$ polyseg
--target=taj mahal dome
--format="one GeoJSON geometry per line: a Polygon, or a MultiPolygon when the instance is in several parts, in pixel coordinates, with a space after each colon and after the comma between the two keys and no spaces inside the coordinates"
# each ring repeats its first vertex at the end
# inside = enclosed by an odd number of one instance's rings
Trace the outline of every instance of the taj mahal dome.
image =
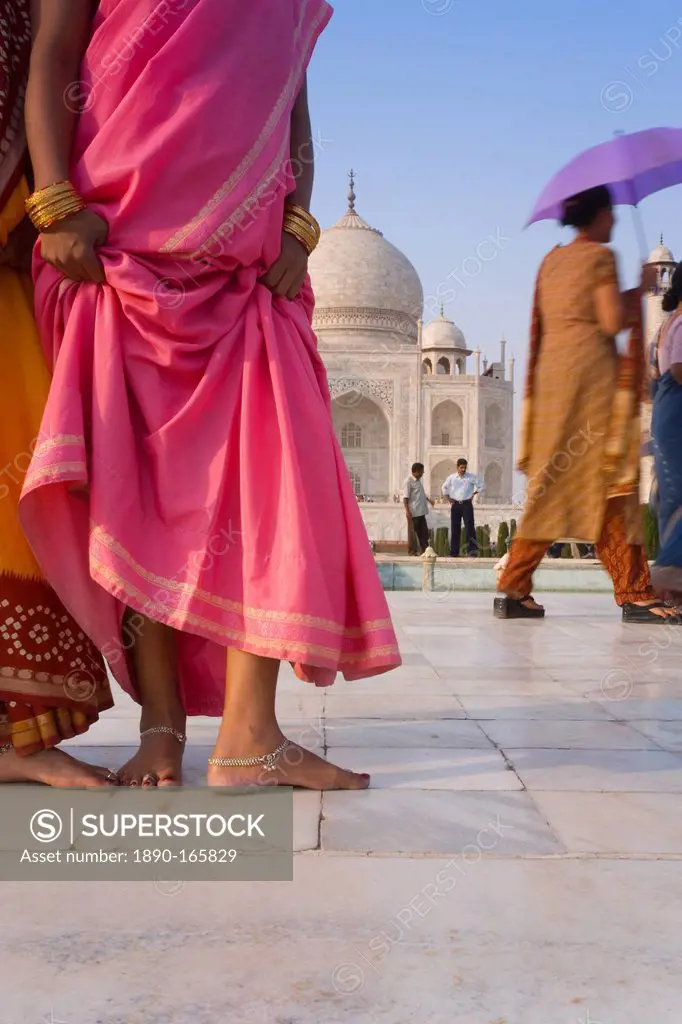
{"type": "MultiPolygon", "coordinates": [[[[310,260],[310,272],[317,302],[313,325],[328,375],[335,430],[372,540],[403,540],[406,522],[399,494],[415,460],[425,464],[425,492],[437,500],[445,478],[454,472],[457,458],[466,457],[470,469],[485,481],[485,490],[478,498],[477,522],[495,524],[519,514],[518,501],[513,507],[513,442],[514,358],[507,359],[505,339],[497,343],[498,358],[489,363],[478,347],[472,351],[461,329],[446,316],[443,307],[437,317],[424,324],[424,292],[419,276],[408,258],[357,213],[354,176],[351,171],[347,210],[338,222],[326,230],[310,260]]],[[[444,526],[449,520],[449,509],[443,505],[438,515],[444,526]]]]}

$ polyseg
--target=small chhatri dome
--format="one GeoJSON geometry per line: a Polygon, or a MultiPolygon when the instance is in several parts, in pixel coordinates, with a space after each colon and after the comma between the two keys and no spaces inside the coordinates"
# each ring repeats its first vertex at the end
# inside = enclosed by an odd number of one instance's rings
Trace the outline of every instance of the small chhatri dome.
{"type": "Polygon", "coordinates": [[[377,230],[360,217],[356,210],[355,173],[351,171],[349,177],[348,206],[346,213],[337,223],[323,232],[319,245],[310,258],[309,267],[316,300],[314,327],[317,332],[336,329],[378,330],[390,334],[390,340],[397,344],[417,341],[417,324],[423,312],[423,290],[418,274],[410,261],[377,230]]]}
{"type": "Polygon", "coordinates": [[[463,332],[451,321],[445,317],[442,304],[440,315],[426,326],[422,333],[422,349],[457,349],[468,352],[463,332]]]}
{"type": "Polygon", "coordinates": [[[653,249],[649,256],[647,261],[649,264],[666,263],[675,263],[674,257],[671,251],[664,243],[663,235],[661,233],[659,245],[653,249]]]}

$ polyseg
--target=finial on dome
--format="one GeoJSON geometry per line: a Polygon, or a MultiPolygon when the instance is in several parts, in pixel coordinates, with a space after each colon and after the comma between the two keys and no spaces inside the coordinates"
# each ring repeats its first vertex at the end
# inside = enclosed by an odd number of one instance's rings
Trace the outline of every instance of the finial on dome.
{"type": "Polygon", "coordinates": [[[662,232],[661,231],[660,240],[660,245],[663,246],[664,244],[664,237],[662,232]]]}
{"type": "Polygon", "coordinates": [[[349,213],[355,213],[355,208],[356,194],[354,189],[355,179],[355,173],[352,168],[349,173],[348,210],[349,213]]]}
{"type": "Polygon", "coordinates": [[[441,319],[444,319],[444,305],[441,301],[440,308],[440,315],[441,319]]]}

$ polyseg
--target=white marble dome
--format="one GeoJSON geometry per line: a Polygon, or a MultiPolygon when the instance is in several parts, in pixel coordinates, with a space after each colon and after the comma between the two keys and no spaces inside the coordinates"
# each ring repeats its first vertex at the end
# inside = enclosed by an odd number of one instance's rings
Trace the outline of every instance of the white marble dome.
{"type": "Polygon", "coordinates": [[[674,257],[671,251],[664,243],[663,237],[661,234],[660,242],[658,246],[653,249],[648,258],[647,262],[651,264],[656,263],[675,263],[674,257]]]}
{"type": "Polygon", "coordinates": [[[464,334],[454,323],[446,318],[442,310],[440,316],[432,321],[422,330],[422,349],[460,349],[468,352],[464,334]]]}
{"type": "Polygon", "coordinates": [[[328,330],[378,330],[390,334],[396,342],[417,340],[417,324],[423,312],[423,289],[417,272],[406,256],[361,218],[355,210],[355,194],[351,185],[348,211],[334,226],[324,231],[318,247],[310,258],[309,268],[316,301],[314,327],[317,332],[328,330]]]}

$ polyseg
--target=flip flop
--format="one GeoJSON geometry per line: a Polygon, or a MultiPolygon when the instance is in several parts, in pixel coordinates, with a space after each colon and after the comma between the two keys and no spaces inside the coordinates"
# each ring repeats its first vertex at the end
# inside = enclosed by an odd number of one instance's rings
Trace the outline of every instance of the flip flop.
{"type": "MultiPolygon", "coordinates": [[[[544,607],[530,608],[525,605],[522,600],[509,597],[496,597],[494,601],[494,617],[501,619],[519,619],[523,618],[530,619],[538,619],[546,617],[544,607]]],[[[532,595],[528,595],[524,600],[528,600],[532,595]]]]}
{"type": "Polygon", "coordinates": [[[669,605],[662,601],[657,601],[644,606],[631,603],[625,603],[622,607],[622,620],[624,623],[647,624],[658,624],[675,625],[682,624],[682,618],[676,609],[671,609],[669,605]],[[675,611],[676,615],[662,616],[654,614],[654,609],[659,609],[663,608],[675,611]]]}

